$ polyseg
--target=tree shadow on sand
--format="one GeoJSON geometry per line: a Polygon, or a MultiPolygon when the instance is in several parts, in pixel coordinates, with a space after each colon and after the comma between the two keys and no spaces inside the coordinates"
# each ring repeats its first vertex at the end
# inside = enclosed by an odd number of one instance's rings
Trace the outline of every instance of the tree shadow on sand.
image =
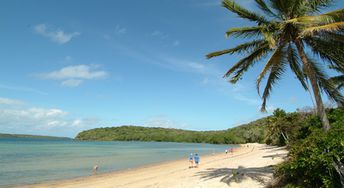
{"type": "Polygon", "coordinates": [[[278,146],[263,146],[265,147],[260,147],[259,150],[266,150],[277,149],[281,148],[278,146]]]}
{"type": "Polygon", "coordinates": [[[272,166],[264,167],[260,167],[246,168],[242,166],[237,167],[239,168],[210,168],[203,171],[198,172],[196,175],[201,177],[201,179],[206,180],[222,177],[220,181],[227,184],[230,187],[230,183],[234,182],[239,183],[248,178],[250,178],[263,184],[267,183],[269,179],[269,175],[274,172],[272,166]]]}
{"type": "Polygon", "coordinates": [[[277,157],[284,159],[288,156],[287,155],[283,153],[281,154],[275,153],[277,154],[267,155],[263,156],[263,158],[270,158],[274,159],[275,158],[279,158],[277,157]]]}

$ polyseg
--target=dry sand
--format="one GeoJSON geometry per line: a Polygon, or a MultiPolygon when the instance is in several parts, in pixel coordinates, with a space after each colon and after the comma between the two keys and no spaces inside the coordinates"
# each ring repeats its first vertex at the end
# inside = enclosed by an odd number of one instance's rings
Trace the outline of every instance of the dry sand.
{"type": "Polygon", "coordinates": [[[189,168],[189,162],[187,160],[180,160],[162,163],[144,167],[123,171],[109,173],[98,175],[59,181],[42,184],[32,185],[23,187],[47,188],[45,187],[86,188],[126,188],[149,187],[156,187],[167,188],[165,187],[182,188],[196,187],[203,188],[232,187],[249,188],[264,187],[272,178],[272,165],[282,162],[288,151],[283,148],[273,147],[261,144],[249,144],[249,147],[243,146],[232,154],[219,154],[208,156],[201,156],[201,163],[199,168],[189,168]]]}

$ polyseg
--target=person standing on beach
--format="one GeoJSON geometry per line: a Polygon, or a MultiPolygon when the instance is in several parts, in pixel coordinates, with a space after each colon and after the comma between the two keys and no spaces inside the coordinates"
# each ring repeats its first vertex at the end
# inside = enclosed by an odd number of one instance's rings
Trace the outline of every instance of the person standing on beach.
{"type": "Polygon", "coordinates": [[[228,152],[227,148],[225,151],[225,154],[229,153],[228,152]]]}
{"type": "Polygon", "coordinates": [[[99,167],[97,166],[99,165],[95,165],[93,168],[93,175],[96,175],[99,167]]]}
{"type": "Polygon", "coordinates": [[[193,155],[192,152],[189,156],[189,164],[190,162],[189,168],[193,168],[193,155]]]}
{"type": "Polygon", "coordinates": [[[194,161],[196,165],[196,168],[198,168],[200,162],[200,158],[198,154],[196,153],[194,156],[194,161]]]}

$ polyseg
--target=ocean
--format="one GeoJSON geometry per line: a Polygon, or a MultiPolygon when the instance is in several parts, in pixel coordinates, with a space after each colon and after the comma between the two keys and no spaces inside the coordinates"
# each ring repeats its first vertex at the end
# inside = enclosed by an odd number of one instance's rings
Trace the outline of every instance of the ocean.
{"type": "Polygon", "coordinates": [[[24,138],[0,138],[0,187],[6,187],[16,185],[39,183],[53,180],[66,179],[91,175],[94,164],[99,166],[98,173],[102,173],[133,168],[149,164],[179,159],[187,159],[190,153],[198,153],[200,156],[213,153],[224,152],[225,149],[231,147],[239,147],[236,145],[220,145],[206,144],[184,143],[156,142],[130,142],[108,141],[109,142],[93,141],[59,140],[24,138]]]}

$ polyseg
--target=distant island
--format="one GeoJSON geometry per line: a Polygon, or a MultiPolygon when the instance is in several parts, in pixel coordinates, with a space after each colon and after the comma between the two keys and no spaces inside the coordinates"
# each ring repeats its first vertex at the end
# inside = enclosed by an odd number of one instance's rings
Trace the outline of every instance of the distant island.
{"type": "Polygon", "coordinates": [[[110,127],[102,128],[97,128],[80,132],[75,139],[78,140],[107,141],[146,141],[169,142],[179,142],[200,143],[223,144],[229,144],[250,143],[254,142],[263,143],[264,141],[268,117],[266,117],[255,121],[226,130],[214,131],[196,131],[177,129],[169,128],[153,127],[131,126],[110,127]]]}
{"type": "Polygon", "coordinates": [[[47,136],[37,135],[19,134],[14,134],[0,133],[0,138],[29,138],[46,139],[54,139],[59,140],[63,139],[64,140],[69,140],[73,138],[65,137],[47,136]]]}

